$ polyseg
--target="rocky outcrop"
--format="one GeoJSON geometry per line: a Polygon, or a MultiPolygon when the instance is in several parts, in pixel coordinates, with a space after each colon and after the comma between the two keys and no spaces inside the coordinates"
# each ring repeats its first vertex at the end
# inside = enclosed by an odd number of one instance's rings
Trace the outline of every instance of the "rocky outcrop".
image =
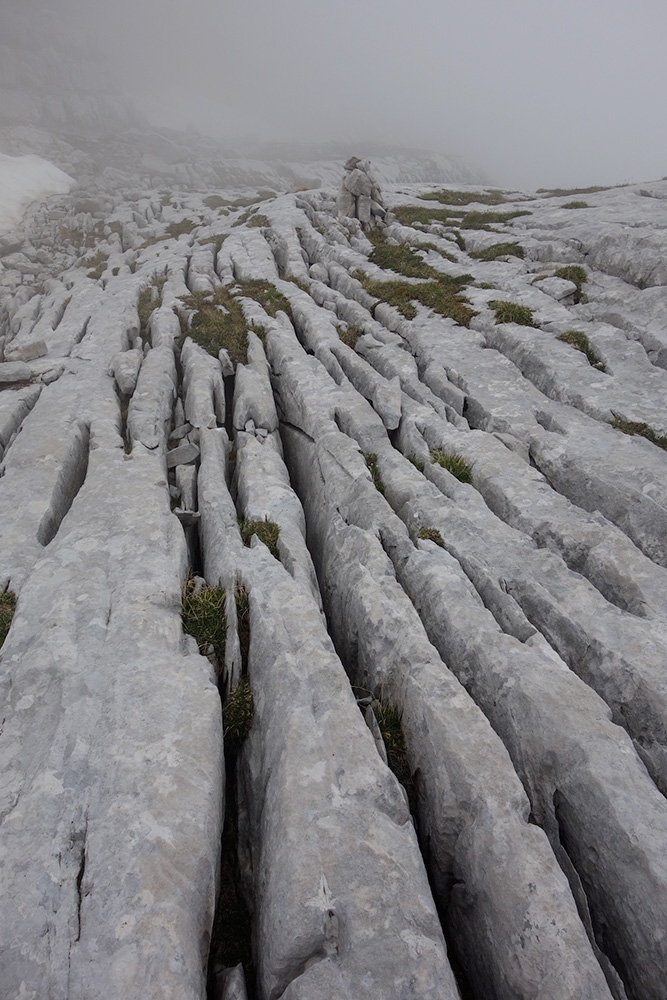
{"type": "Polygon", "coordinates": [[[659,269],[654,266],[667,199],[639,197],[633,187],[594,193],[595,220],[548,197],[499,202],[499,192],[384,189],[384,204],[366,163],[348,160],[341,206],[332,187],[281,196],[171,192],[110,180],[33,207],[7,242],[0,282],[0,587],[18,598],[0,660],[4,710],[0,727],[0,980],[7,997],[322,998],[557,1000],[663,1000],[667,957],[662,929],[667,919],[667,694],[663,675],[667,643],[667,392],[659,269]],[[187,618],[189,600],[213,594],[215,639],[187,618]],[[642,240],[629,257],[626,232],[642,220],[642,240]],[[382,218],[372,243],[363,230],[382,218]]]}
{"type": "Polygon", "coordinates": [[[386,212],[379,181],[371,169],[370,162],[353,156],[345,163],[345,172],[340,184],[337,205],[339,219],[346,218],[358,219],[364,229],[373,228],[385,220],[386,212]]]}

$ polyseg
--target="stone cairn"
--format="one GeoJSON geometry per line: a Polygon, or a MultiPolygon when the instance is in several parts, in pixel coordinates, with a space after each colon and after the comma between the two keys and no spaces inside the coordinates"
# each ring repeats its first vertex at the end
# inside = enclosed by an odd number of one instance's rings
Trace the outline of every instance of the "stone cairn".
{"type": "Polygon", "coordinates": [[[370,161],[351,156],[344,166],[345,172],[340,184],[337,206],[339,219],[346,218],[358,219],[364,229],[374,228],[384,222],[387,210],[383,202],[380,184],[371,169],[370,161]]]}

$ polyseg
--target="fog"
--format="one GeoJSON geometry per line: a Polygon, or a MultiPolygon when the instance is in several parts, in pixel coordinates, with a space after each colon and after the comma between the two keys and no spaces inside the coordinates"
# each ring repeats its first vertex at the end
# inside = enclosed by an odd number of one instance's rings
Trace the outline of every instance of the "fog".
{"type": "Polygon", "coordinates": [[[112,57],[117,85],[130,93],[156,123],[178,127],[189,125],[209,134],[230,138],[250,134],[269,139],[350,139],[350,143],[376,140],[464,155],[500,184],[528,187],[588,185],[657,178],[667,174],[667,131],[664,126],[667,73],[664,44],[667,33],[667,6],[663,0],[444,0],[328,0],[110,0],[88,0],[77,12],[80,20],[112,57]]]}

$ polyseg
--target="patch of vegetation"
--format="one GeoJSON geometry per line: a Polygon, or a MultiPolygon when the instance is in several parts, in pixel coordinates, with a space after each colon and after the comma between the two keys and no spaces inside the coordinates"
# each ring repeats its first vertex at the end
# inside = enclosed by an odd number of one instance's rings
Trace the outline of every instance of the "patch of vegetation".
{"type": "Polygon", "coordinates": [[[488,262],[493,261],[502,256],[514,256],[524,260],[525,253],[524,249],[519,243],[497,243],[483,249],[471,252],[470,257],[488,262]]]}
{"type": "Polygon", "coordinates": [[[458,246],[461,251],[466,252],[466,244],[462,234],[456,229],[452,231],[454,239],[458,246]]]}
{"type": "Polygon", "coordinates": [[[414,812],[416,805],[416,792],[407,756],[407,751],[401,723],[401,714],[395,706],[388,704],[374,703],[373,710],[386,748],[388,766],[405,789],[407,794],[411,812],[414,812]]]}
{"type": "Polygon", "coordinates": [[[364,331],[354,326],[348,326],[347,330],[338,330],[339,337],[342,342],[352,349],[356,351],[356,345],[359,338],[363,335],[364,331]]]}
{"type": "Polygon", "coordinates": [[[181,611],[183,630],[195,638],[200,654],[206,655],[210,647],[212,647],[220,669],[224,663],[226,643],[227,625],[225,610],[225,590],[221,587],[203,586],[199,592],[195,594],[195,581],[190,577],[183,586],[181,611]]]}
{"type": "Polygon", "coordinates": [[[258,228],[263,227],[268,227],[271,225],[270,221],[266,215],[260,214],[255,214],[249,220],[247,224],[249,228],[250,227],[258,228]]]}
{"type": "Polygon", "coordinates": [[[585,209],[590,207],[586,201],[580,200],[573,200],[562,205],[559,207],[566,209],[585,209]]]}
{"type": "Polygon", "coordinates": [[[537,189],[537,193],[546,195],[548,197],[563,197],[582,194],[589,194],[612,189],[610,186],[589,186],[589,187],[565,189],[560,188],[552,189],[547,189],[541,188],[537,189]]]}
{"type": "Polygon", "coordinates": [[[376,246],[369,256],[369,261],[384,269],[393,271],[407,277],[439,279],[442,275],[422,259],[411,246],[406,244],[394,245],[383,243],[376,246]]]}
{"type": "Polygon", "coordinates": [[[406,456],[408,459],[415,467],[418,471],[423,473],[425,465],[424,461],[418,459],[415,455],[406,456]]]}
{"type": "Polygon", "coordinates": [[[6,589],[0,596],[0,649],[4,643],[10,628],[16,607],[16,595],[11,591],[6,589]]]}
{"type": "Polygon", "coordinates": [[[223,707],[223,731],[226,753],[239,749],[249,734],[254,718],[254,704],[252,690],[247,676],[243,676],[237,685],[227,698],[223,707]]]}
{"type": "Polygon", "coordinates": [[[461,482],[471,484],[472,482],[472,468],[461,455],[454,453],[448,453],[434,449],[431,452],[432,461],[446,470],[461,482]]]}
{"type": "Polygon", "coordinates": [[[385,488],[379,470],[377,463],[377,453],[363,453],[363,456],[372,478],[373,483],[376,489],[383,495],[385,494],[385,488]]]}
{"type": "Polygon", "coordinates": [[[162,290],[166,281],[166,276],[162,275],[154,278],[151,285],[140,292],[137,307],[140,324],[140,331],[142,336],[142,340],[147,340],[147,327],[148,321],[153,311],[161,305],[162,299],[162,290]],[[157,289],[157,295],[154,297],[153,289],[157,289]]]}
{"type": "Polygon", "coordinates": [[[443,549],[445,548],[444,541],[441,534],[437,529],[425,527],[419,531],[418,536],[421,539],[429,540],[433,542],[443,549]]]}
{"type": "Polygon", "coordinates": [[[263,279],[255,279],[238,282],[234,289],[234,293],[251,298],[258,302],[271,317],[275,318],[278,311],[283,311],[292,319],[292,313],[289,301],[272,283],[263,279]]]}
{"type": "Polygon", "coordinates": [[[203,200],[203,204],[209,209],[214,210],[225,207],[230,203],[228,201],[219,195],[214,194],[205,197],[203,200]]]}
{"type": "Polygon", "coordinates": [[[422,195],[419,195],[420,200],[431,200],[450,205],[467,205],[473,203],[491,205],[499,205],[507,202],[507,200],[500,191],[491,191],[480,193],[457,191],[440,190],[422,195]]]}
{"type": "Polygon", "coordinates": [[[603,362],[590,343],[588,338],[585,333],[574,330],[569,330],[557,336],[557,340],[567,343],[586,356],[591,366],[602,372],[606,372],[606,367],[603,362]]]}
{"type": "Polygon", "coordinates": [[[659,435],[647,424],[643,422],[628,421],[620,417],[615,416],[610,425],[628,435],[638,435],[643,437],[658,447],[667,450],[667,435],[659,435]]]}
{"type": "Polygon", "coordinates": [[[558,269],[555,273],[556,277],[573,282],[577,288],[574,298],[575,304],[581,300],[583,284],[587,281],[587,273],[583,267],[579,265],[568,265],[558,269]]]}
{"type": "Polygon", "coordinates": [[[437,280],[422,282],[414,284],[400,281],[373,281],[359,271],[356,276],[370,295],[394,306],[406,319],[414,319],[417,314],[414,301],[418,302],[442,316],[452,318],[462,326],[468,327],[471,320],[476,314],[461,293],[462,289],[473,281],[473,277],[467,274],[457,277],[439,274],[437,280]]]}
{"type": "Polygon", "coordinates": [[[98,280],[101,279],[102,275],[107,268],[108,260],[107,256],[101,251],[99,251],[92,260],[83,262],[83,266],[89,267],[88,276],[94,280],[98,280]]]}
{"type": "Polygon", "coordinates": [[[199,245],[201,246],[214,244],[218,253],[221,248],[228,235],[229,234],[219,234],[207,237],[198,241],[199,245]]]}
{"type": "Polygon", "coordinates": [[[518,217],[525,216],[532,214],[529,210],[515,210],[513,211],[504,213],[494,212],[470,212],[465,214],[461,222],[461,227],[465,229],[488,230],[492,224],[504,224],[518,217]]]}
{"type": "Polygon", "coordinates": [[[146,248],[166,241],[170,238],[168,234],[163,234],[163,235],[151,237],[145,240],[141,248],[146,248]]]}
{"type": "Polygon", "coordinates": [[[187,218],[177,222],[173,222],[168,225],[167,230],[168,237],[177,239],[182,235],[188,235],[201,224],[199,221],[195,221],[187,218]]]}
{"type": "Polygon", "coordinates": [[[280,562],[280,558],[277,545],[280,529],[277,523],[266,520],[255,520],[243,519],[239,521],[239,528],[245,546],[249,546],[252,536],[256,534],[259,539],[265,544],[273,556],[280,562]]]}
{"type": "Polygon", "coordinates": [[[489,307],[495,311],[496,317],[496,324],[511,323],[532,327],[537,327],[531,309],[520,304],[502,300],[494,300],[489,303],[489,307]]]}
{"type": "Polygon", "coordinates": [[[508,212],[485,212],[479,211],[465,212],[449,209],[434,209],[417,206],[404,205],[395,207],[393,211],[397,218],[403,225],[410,226],[417,222],[424,224],[439,223],[446,225],[456,224],[464,229],[488,230],[491,225],[506,223],[518,217],[532,214],[527,210],[515,210],[508,212]]]}
{"type": "Polygon", "coordinates": [[[248,328],[241,305],[226,288],[219,287],[212,293],[199,292],[187,297],[183,301],[185,306],[195,310],[188,333],[197,344],[217,358],[220,348],[226,349],[235,362],[245,364],[247,360],[247,332],[248,328]]]}
{"type": "Polygon", "coordinates": [[[242,659],[243,672],[247,671],[249,647],[250,643],[250,626],[249,597],[247,589],[242,586],[235,587],[235,600],[237,615],[237,626],[242,659]]]}

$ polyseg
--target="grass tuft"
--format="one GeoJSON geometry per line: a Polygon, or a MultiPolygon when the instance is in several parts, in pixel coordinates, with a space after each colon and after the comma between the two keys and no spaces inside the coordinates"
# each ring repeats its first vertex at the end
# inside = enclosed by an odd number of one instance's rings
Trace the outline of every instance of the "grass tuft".
{"type": "Polygon", "coordinates": [[[3,645],[10,628],[16,607],[16,595],[11,591],[7,590],[0,595],[0,648],[3,645]]]}
{"type": "Polygon", "coordinates": [[[478,211],[464,212],[454,209],[439,209],[417,206],[404,205],[393,208],[393,212],[399,222],[406,226],[410,226],[417,222],[424,224],[439,223],[450,226],[454,224],[465,229],[487,229],[492,224],[506,223],[515,218],[532,214],[526,210],[516,210],[509,212],[482,212],[478,211]]]}
{"type": "Polygon", "coordinates": [[[496,324],[511,323],[532,327],[537,327],[531,309],[520,304],[502,300],[494,300],[489,303],[489,307],[494,310],[496,317],[496,324]]]}
{"type": "Polygon", "coordinates": [[[254,701],[251,686],[247,676],[243,676],[225,701],[222,712],[223,716],[223,731],[226,754],[238,750],[249,734],[254,718],[254,701]]]}
{"type": "Polygon", "coordinates": [[[585,209],[590,207],[588,203],[582,200],[573,200],[562,205],[559,207],[566,209],[585,209]]]}
{"type": "Polygon", "coordinates": [[[538,194],[543,194],[547,197],[562,197],[581,194],[589,194],[612,189],[608,186],[589,186],[589,187],[565,189],[560,188],[552,189],[547,189],[541,188],[536,190],[538,194]]]}
{"type": "Polygon", "coordinates": [[[658,435],[648,424],[641,422],[628,421],[620,417],[614,417],[610,425],[628,435],[638,435],[643,437],[658,447],[667,450],[667,435],[658,435]]]}
{"type": "Polygon", "coordinates": [[[367,466],[372,478],[373,483],[376,489],[383,495],[385,494],[385,487],[381,477],[377,463],[377,453],[362,453],[367,466]]]}
{"type": "Polygon", "coordinates": [[[212,293],[199,292],[185,298],[183,302],[186,307],[196,310],[187,334],[197,343],[216,358],[221,347],[226,349],[235,362],[245,364],[247,360],[247,332],[248,328],[241,305],[226,288],[219,287],[212,293]]]}
{"type": "Polygon", "coordinates": [[[418,278],[439,279],[441,274],[422,259],[413,248],[406,244],[396,246],[386,243],[377,244],[369,256],[369,261],[384,269],[393,271],[408,277],[418,278]]]}
{"type": "Polygon", "coordinates": [[[228,201],[219,195],[209,195],[203,199],[203,204],[209,209],[213,210],[225,207],[228,205],[228,201]]]}
{"type": "Polygon", "coordinates": [[[395,706],[388,704],[375,703],[373,709],[386,748],[388,766],[405,789],[408,796],[411,811],[414,812],[416,805],[416,792],[407,756],[406,745],[401,723],[401,714],[395,706]]]}
{"type": "Polygon", "coordinates": [[[574,298],[575,304],[581,300],[583,284],[588,280],[587,272],[581,265],[567,265],[555,271],[555,277],[573,282],[577,288],[574,298]]]}
{"type": "Polygon", "coordinates": [[[454,453],[448,453],[434,449],[431,452],[431,460],[446,470],[461,482],[471,484],[472,482],[472,468],[461,455],[454,453]]]}
{"type": "Polygon", "coordinates": [[[239,528],[243,539],[244,545],[249,546],[252,537],[255,533],[261,541],[265,544],[273,556],[280,562],[280,558],[277,545],[280,529],[277,523],[266,520],[253,520],[243,519],[239,521],[239,528]]]}
{"type": "Polygon", "coordinates": [[[423,473],[425,465],[424,461],[421,460],[416,457],[417,456],[411,455],[406,456],[411,463],[418,471],[423,473]]]}
{"type": "Polygon", "coordinates": [[[462,295],[462,289],[473,281],[472,276],[467,274],[457,277],[438,274],[438,281],[427,281],[414,284],[397,280],[389,281],[373,281],[359,271],[356,276],[369,294],[395,307],[406,319],[414,319],[418,312],[413,302],[417,301],[440,315],[454,319],[461,326],[469,327],[470,321],[476,314],[462,295]]]}
{"type": "Polygon", "coordinates": [[[606,372],[606,367],[603,362],[590,343],[588,337],[583,332],[574,330],[569,330],[557,336],[557,340],[567,343],[586,356],[591,366],[602,372],[606,372]]]}
{"type": "Polygon", "coordinates": [[[352,349],[356,351],[356,346],[359,339],[364,333],[364,331],[354,326],[348,326],[347,330],[338,330],[339,337],[342,342],[352,349]]]}
{"type": "Polygon", "coordinates": [[[432,528],[426,527],[419,530],[418,537],[421,539],[429,540],[433,542],[443,549],[445,548],[444,541],[439,530],[432,528]]]}
{"type": "Polygon", "coordinates": [[[271,225],[270,221],[266,215],[262,214],[255,214],[249,219],[247,223],[248,227],[260,228],[261,227],[268,227],[271,225]]]}
{"type": "Polygon", "coordinates": [[[271,317],[275,318],[279,310],[286,313],[291,320],[292,313],[289,301],[282,293],[278,291],[272,283],[263,279],[239,281],[233,290],[235,294],[251,298],[258,302],[271,317]]]}
{"type": "Polygon", "coordinates": [[[470,257],[488,262],[493,261],[502,256],[514,256],[518,258],[523,259],[525,255],[524,249],[519,243],[497,243],[483,249],[471,252],[470,257]]]}
{"type": "Polygon", "coordinates": [[[225,590],[221,587],[204,586],[198,593],[194,592],[194,580],[189,577],[183,588],[181,617],[184,631],[195,638],[200,653],[205,656],[212,645],[220,670],[224,663],[226,643],[227,625],[225,610],[225,590]]]}

